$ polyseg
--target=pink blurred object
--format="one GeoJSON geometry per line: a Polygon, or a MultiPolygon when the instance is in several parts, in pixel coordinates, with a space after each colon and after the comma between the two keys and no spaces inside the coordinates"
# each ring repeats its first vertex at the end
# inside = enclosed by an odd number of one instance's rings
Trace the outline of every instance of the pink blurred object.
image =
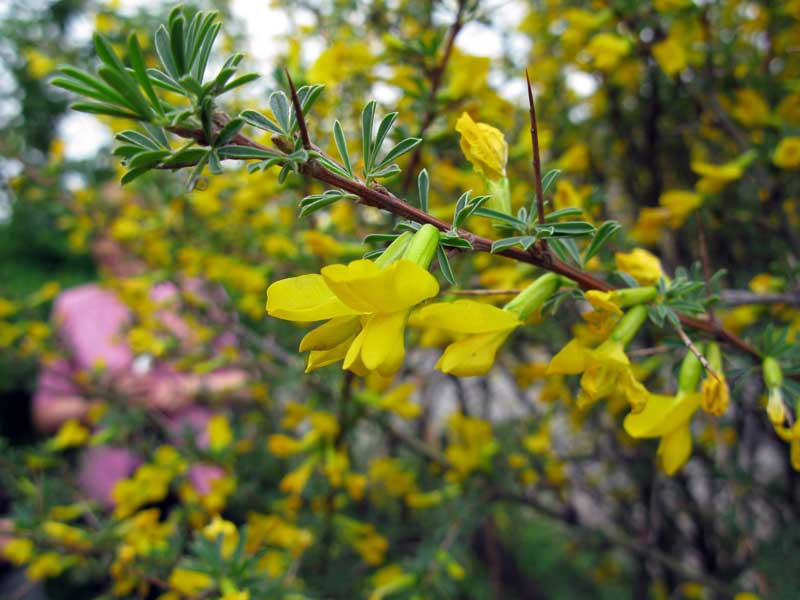
{"type": "MultiPolygon", "coordinates": [[[[111,382],[134,378],[143,391],[147,406],[165,411],[168,430],[174,443],[179,443],[187,432],[201,448],[208,445],[206,426],[213,413],[206,408],[189,405],[199,386],[195,378],[175,371],[168,363],[158,363],[141,370],[124,336],[125,329],[132,321],[131,311],[112,293],[92,283],[64,291],[54,302],[54,318],[62,342],[71,360],[59,360],[42,368],[33,400],[34,420],[41,429],[54,430],[69,418],[81,418],[90,404],[73,378],[77,371],[90,371],[102,364],[111,382]]],[[[129,449],[112,447],[93,447],[85,450],[81,460],[78,481],[87,495],[108,507],[114,506],[111,493],[117,481],[131,476],[143,459],[129,449]]],[[[176,286],[170,283],[161,283],[150,289],[151,300],[166,306],[157,313],[163,325],[180,340],[190,341],[192,331],[176,311],[170,300],[179,298],[176,286]]],[[[210,464],[198,464],[191,466],[187,476],[200,495],[209,493],[213,481],[225,473],[221,468],[210,464]]],[[[221,369],[206,376],[212,385],[217,378],[228,379],[235,370],[221,369]]],[[[235,338],[220,336],[215,345],[232,344],[235,338]]],[[[200,294],[200,282],[190,283],[189,289],[200,294]]]]}
{"type": "Polygon", "coordinates": [[[113,507],[114,503],[111,494],[117,482],[131,476],[135,470],[142,462],[141,458],[129,449],[113,447],[93,447],[85,450],[81,457],[78,481],[82,489],[90,498],[99,502],[108,508],[113,507]]]}

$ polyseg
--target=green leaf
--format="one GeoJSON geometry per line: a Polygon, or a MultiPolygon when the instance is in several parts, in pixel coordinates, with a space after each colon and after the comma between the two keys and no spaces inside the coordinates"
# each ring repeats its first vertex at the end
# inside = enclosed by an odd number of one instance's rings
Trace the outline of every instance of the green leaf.
{"type": "Polygon", "coordinates": [[[274,133],[279,134],[279,135],[284,133],[276,123],[259,112],[249,109],[242,112],[240,115],[247,123],[257,128],[274,133]]]}
{"type": "Polygon", "coordinates": [[[154,84],[159,87],[174,92],[183,96],[185,92],[176,81],[161,71],[160,70],[151,68],[152,69],[148,69],[148,74],[154,84]]]}
{"type": "Polygon", "coordinates": [[[578,266],[582,266],[581,258],[577,246],[572,238],[554,238],[548,241],[550,250],[553,250],[560,259],[565,262],[572,262],[578,266]]]}
{"type": "Polygon", "coordinates": [[[322,155],[318,155],[314,158],[327,169],[345,178],[351,178],[351,175],[341,167],[326,157],[322,155]]]}
{"type": "Polygon", "coordinates": [[[125,66],[121,59],[116,54],[109,42],[104,37],[99,34],[95,33],[93,37],[94,44],[97,55],[100,60],[111,69],[120,72],[124,72],[125,66]]]}
{"type": "Polygon", "coordinates": [[[256,73],[248,73],[235,79],[226,85],[219,91],[218,95],[226,93],[236,88],[247,84],[259,78],[261,76],[256,73]]]}
{"type": "Polygon", "coordinates": [[[282,129],[283,132],[288,132],[290,127],[289,120],[290,111],[288,98],[283,91],[277,91],[270,94],[269,101],[270,107],[276,120],[282,129]]]}
{"type": "MultiPolygon", "coordinates": [[[[86,73],[71,67],[65,66],[58,70],[63,74],[74,79],[88,88],[94,90],[95,96],[90,96],[95,99],[113,104],[126,105],[127,103],[121,95],[112,88],[101,81],[86,73]]],[[[63,87],[59,82],[64,80],[57,78],[50,83],[63,87]]],[[[84,92],[72,89],[70,91],[83,94],[84,92]]]]}
{"type": "Polygon", "coordinates": [[[211,173],[217,175],[222,174],[224,170],[221,163],[220,159],[215,149],[209,152],[209,169],[211,173]]]}
{"type": "Polygon", "coordinates": [[[446,252],[440,244],[437,248],[436,254],[442,274],[451,285],[456,285],[456,280],[449,259],[446,252]]]}
{"type": "Polygon", "coordinates": [[[401,172],[401,170],[399,166],[395,164],[389,164],[391,165],[385,166],[374,172],[370,173],[370,178],[382,178],[391,176],[401,172]]]}
{"type": "Polygon", "coordinates": [[[214,143],[217,147],[225,145],[237,135],[245,123],[244,119],[238,117],[233,119],[232,119],[220,130],[214,143]]]}
{"type": "Polygon", "coordinates": [[[332,196],[327,197],[323,196],[318,199],[303,206],[300,211],[300,216],[304,217],[317,211],[327,207],[341,199],[341,197],[337,196],[336,197],[332,196]]]}
{"type": "Polygon", "coordinates": [[[524,230],[528,226],[525,222],[505,213],[484,207],[480,207],[472,213],[478,216],[482,216],[505,223],[515,228],[515,229],[524,230]]]}
{"type": "MultiPolygon", "coordinates": [[[[376,168],[379,169],[390,163],[420,144],[422,140],[421,138],[406,138],[389,151],[376,168]]],[[[379,148],[375,148],[376,155],[379,148]]]]}
{"type": "Polygon", "coordinates": [[[376,106],[377,102],[373,100],[367,103],[362,112],[362,149],[366,175],[369,175],[372,170],[373,160],[372,131],[376,106]]]}
{"type": "Polygon", "coordinates": [[[128,171],[122,176],[120,181],[122,185],[129,183],[134,180],[143,175],[151,170],[150,167],[139,167],[141,168],[132,169],[128,171]]]}
{"type": "Polygon", "coordinates": [[[199,81],[203,81],[205,72],[213,45],[221,27],[221,23],[212,23],[209,27],[200,44],[200,47],[195,58],[195,62],[193,66],[193,74],[199,81]]]}
{"type": "Polygon", "coordinates": [[[418,176],[418,184],[419,206],[422,211],[428,213],[429,180],[429,176],[426,169],[422,169],[418,176]]]}
{"type": "Polygon", "coordinates": [[[176,67],[179,74],[183,75],[187,70],[184,41],[184,27],[185,21],[183,17],[179,15],[175,18],[170,20],[170,49],[175,62],[176,67]]]}
{"type": "Polygon", "coordinates": [[[540,239],[547,237],[575,237],[591,235],[595,232],[595,228],[591,223],[583,221],[571,221],[565,222],[550,223],[545,226],[534,225],[534,229],[537,233],[537,237],[540,239]]]}
{"type": "Polygon", "coordinates": [[[584,213],[581,209],[574,207],[568,207],[552,212],[545,216],[545,221],[547,222],[554,221],[560,218],[576,216],[580,216],[584,213]]]}
{"type": "Polygon", "coordinates": [[[126,72],[120,72],[106,66],[100,66],[97,73],[113,88],[124,98],[126,105],[135,111],[144,118],[148,118],[152,115],[152,111],[147,101],[141,93],[136,84],[135,80],[128,76],[126,72]]]}
{"type": "Polygon", "coordinates": [[[143,56],[135,33],[131,33],[128,39],[128,56],[139,84],[144,90],[151,104],[159,114],[163,115],[164,111],[161,103],[152,85],[148,75],[143,56]]]}
{"type": "Polygon", "coordinates": [[[163,159],[170,155],[170,152],[163,150],[155,150],[142,152],[134,156],[128,161],[126,166],[130,169],[145,168],[151,169],[158,164],[163,159]]]}
{"type": "Polygon", "coordinates": [[[155,49],[158,56],[168,75],[176,82],[180,79],[182,74],[178,67],[172,54],[169,35],[164,25],[162,25],[156,30],[154,41],[155,49]]]}
{"type": "Polygon", "coordinates": [[[583,261],[586,263],[601,250],[603,246],[620,228],[620,224],[614,221],[605,221],[598,229],[592,240],[585,251],[583,261]]]}
{"type": "Polygon", "coordinates": [[[504,238],[493,242],[491,248],[490,252],[494,254],[495,253],[501,252],[516,245],[522,246],[526,250],[535,243],[536,238],[532,236],[512,236],[514,237],[504,238]]]}
{"type": "Polygon", "coordinates": [[[127,130],[116,134],[115,139],[139,146],[144,149],[153,150],[161,150],[159,144],[147,136],[139,132],[131,130],[127,130]]]}
{"type": "Polygon", "coordinates": [[[381,120],[374,143],[375,153],[379,152],[382,146],[384,141],[396,119],[398,115],[397,111],[388,114],[381,120]]]}
{"type": "Polygon", "coordinates": [[[562,171],[559,169],[550,169],[542,178],[542,186],[543,194],[546,194],[551,186],[555,181],[562,171]]]}
{"type": "Polygon", "coordinates": [[[462,249],[466,250],[473,249],[473,245],[466,239],[454,236],[447,236],[443,235],[440,239],[440,244],[444,246],[462,249]]]}
{"type": "Polygon", "coordinates": [[[198,161],[194,168],[193,168],[187,181],[187,187],[189,191],[193,190],[198,180],[202,174],[204,168],[209,159],[210,150],[205,150],[202,156],[198,161]]]}
{"type": "Polygon", "coordinates": [[[226,145],[221,147],[216,151],[221,158],[240,159],[244,160],[251,159],[258,159],[283,158],[283,156],[271,150],[265,150],[248,146],[226,145]]]}
{"type": "Polygon", "coordinates": [[[115,106],[106,104],[90,102],[81,102],[72,104],[70,108],[77,111],[93,114],[105,115],[136,120],[143,120],[140,115],[120,109],[115,106]]]}
{"type": "Polygon", "coordinates": [[[394,241],[401,234],[369,234],[363,238],[363,244],[381,243],[394,241]]]}
{"type": "Polygon", "coordinates": [[[339,154],[343,162],[345,169],[350,177],[352,178],[353,175],[351,162],[346,142],[341,124],[337,119],[334,124],[333,130],[335,143],[339,154]]]}
{"type": "Polygon", "coordinates": [[[205,148],[187,147],[176,152],[162,161],[162,167],[169,167],[172,165],[195,164],[208,152],[205,148]]]}

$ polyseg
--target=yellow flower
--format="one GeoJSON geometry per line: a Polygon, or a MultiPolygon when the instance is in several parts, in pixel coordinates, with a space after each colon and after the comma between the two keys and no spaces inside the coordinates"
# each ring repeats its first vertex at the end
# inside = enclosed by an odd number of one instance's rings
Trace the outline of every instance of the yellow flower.
{"type": "Polygon", "coordinates": [[[608,291],[590,290],[585,293],[586,300],[597,310],[622,316],[623,312],[616,301],[615,291],[608,291]]]}
{"type": "Polygon", "coordinates": [[[688,55],[682,43],[672,36],[670,36],[660,42],[656,43],[652,46],[653,55],[664,73],[670,77],[674,76],[684,69],[688,63],[688,55]]]}
{"type": "Polygon", "coordinates": [[[596,68],[605,71],[610,71],[617,67],[622,59],[630,50],[630,43],[626,39],[611,33],[600,33],[593,36],[586,47],[586,51],[592,58],[593,63],[596,68]]]}
{"type": "Polygon", "coordinates": [[[239,541],[239,533],[235,524],[229,521],[222,519],[219,515],[215,515],[211,522],[203,529],[203,534],[206,539],[214,543],[218,539],[222,539],[221,555],[225,558],[229,558],[233,553],[239,541]]]}
{"type": "Polygon", "coordinates": [[[631,413],[624,420],[625,431],[634,438],[648,438],[661,437],[657,452],[661,466],[668,475],[673,475],[686,463],[691,453],[692,443],[690,427],[691,418],[700,405],[700,395],[692,392],[679,392],[676,396],[658,395],[651,395],[643,410],[637,414],[631,413]]]}
{"type": "Polygon", "coordinates": [[[382,269],[374,262],[367,260],[357,260],[345,265],[331,265],[323,268],[320,275],[304,275],[275,282],[268,289],[267,311],[271,316],[297,322],[329,320],[305,336],[301,342],[300,351],[311,350],[307,371],[343,360],[343,368],[362,374],[373,369],[384,375],[390,375],[400,369],[404,356],[404,328],[411,308],[438,293],[438,282],[426,269],[409,260],[401,259],[382,269]]]}
{"type": "Polygon", "coordinates": [[[47,578],[55,577],[61,574],[68,562],[66,558],[54,552],[46,552],[39,555],[31,562],[26,571],[27,577],[31,580],[36,581],[47,578]]]}
{"type": "Polygon", "coordinates": [[[74,419],[70,419],[63,424],[56,435],[50,442],[55,449],[59,450],[83,445],[88,441],[90,434],[89,430],[74,419]]]}
{"type": "Polygon", "coordinates": [[[669,223],[671,228],[679,228],[684,222],[689,214],[701,205],[703,201],[702,196],[698,193],[686,190],[670,190],[663,193],[659,199],[659,204],[669,211],[669,223]]]}
{"type": "Polygon", "coordinates": [[[195,596],[213,586],[213,579],[207,574],[182,568],[175,568],[171,573],[168,580],[170,587],[181,594],[188,596],[195,596]]]}
{"type": "Polygon", "coordinates": [[[750,89],[743,89],[735,91],[735,104],[731,112],[734,117],[746,127],[750,128],[762,126],[766,125],[769,121],[770,117],[770,112],[769,107],[763,97],[757,91],[750,89]]]}
{"type": "Polygon", "coordinates": [[[648,392],[633,374],[630,362],[624,351],[625,345],[632,339],[647,317],[647,309],[642,304],[631,308],[615,326],[609,338],[603,342],[596,348],[590,349],[577,339],[573,339],[552,358],[547,371],[547,375],[560,375],[581,374],[581,391],[577,399],[579,408],[585,408],[598,400],[616,393],[626,398],[634,411],[639,412],[647,401],[648,392]]]}
{"type": "Polygon", "coordinates": [[[666,223],[670,220],[671,214],[669,210],[662,207],[645,207],[640,210],[637,221],[631,231],[631,237],[639,243],[646,245],[653,245],[658,242],[662,235],[662,231],[666,223]]]}
{"type": "Polygon", "coordinates": [[[215,415],[209,421],[207,425],[207,430],[209,437],[209,445],[212,451],[219,451],[229,446],[233,439],[233,434],[228,419],[223,415],[215,415]]]}
{"type": "Polygon", "coordinates": [[[709,373],[702,383],[702,398],[701,405],[704,411],[710,414],[718,416],[722,415],[726,410],[729,403],[730,393],[729,388],[722,371],[722,356],[719,347],[716,343],[707,344],[706,357],[710,366],[719,377],[718,379],[709,373]]]}
{"type": "Polygon", "coordinates": [[[2,556],[14,565],[19,566],[30,561],[33,556],[34,550],[34,545],[31,540],[23,538],[12,538],[7,540],[2,548],[2,556]]]}
{"type": "Polygon", "coordinates": [[[488,179],[494,181],[505,178],[508,153],[508,146],[501,131],[487,124],[474,122],[467,112],[463,112],[456,124],[456,130],[461,134],[460,143],[462,151],[467,159],[473,166],[476,171],[488,179]]]}
{"type": "Polygon", "coordinates": [[[795,470],[800,471],[800,421],[798,421],[790,428],[776,425],[775,430],[778,436],[785,441],[790,443],[790,457],[792,466],[795,470]]]}
{"type": "Polygon", "coordinates": [[[236,590],[225,592],[225,594],[219,600],[250,600],[250,594],[248,590],[241,590],[243,591],[236,590]]]}
{"type": "Polygon", "coordinates": [[[756,157],[755,151],[749,151],[732,160],[722,164],[717,165],[697,160],[691,162],[691,170],[702,177],[696,186],[699,191],[705,193],[714,193],[719,191],[729,183],[740,179],[744,174],[747,167],[756,157]]]}
{"type": "Polygon", "coordinates": [[[618,269],[629,274],[638,282],[643,285],[655,285],[663,275],[661,264],[658,258],[646,250],[638,248],[629,253],[615,253],[615,260],[618,269]]]}
{"type": "Polygon", "coordinates": [[[436,364],[437,369],[460,377],[482,375],[489,371],[494,363],[496,352],[515,328],[523,324],[518,315],[491,305],[468,300],[458,300],[452,303],[439,303],[422,308],[419,313],[419,321],[425,326],[433,327],[450,333],[463,335],[462,338],[448,345],[444,353],[436,364]]]}
{"type": "Polygon", "coordinates": [[[795,169],[800,168],[800,137],[787,137],[782,139],[776,148],[773,157],[773,163],[777,166],[783,169],[795,169]]]}
{"type": "Polygon", "coordinates": [[[590,161],[589,148],[584,144],[580,143],[572,146],[561,155],[557,162],[557,167],[565,171],[582,172],[588,169],[590,161]]]}
{"type": "Polygon", "coordinates": [[[280,491],[287,494],[300,495],[305,487],[314,467],[314,461],[308,460],[294,470],[285,475],[279,484],[280,491]]]}
{"type": "Polygon", "coordinates": [[[274,455],[283,458],[296,454],[302,451],[304,445],[299,440],[283,434],[274,434],[269,436],[267,442],[269,451],[274,455]]]}
{"type": "Polygon", "coordinates": [[[710,376],[705,379],[702,384],[702,407],[705,412],[717,416],[721,416],[726,410],[729,403],[730,393],[729,388],[724,376],[720,375],[720,379],[710,376]]]}
{"type": "Polygon", "coordinates": [[[493,435],[491,424],[484,420],[478,418],[465,416],[460,413],[454,413],[448,420],[448,434],[449,444],[445,452],[446,457],[453,467],[452,478],[459,479],[464,478],[475,470],[487,468],[491,457],[500,449],[493,435]]]}
{"type": "Polygon", "coordinates": [[[392,412],[405,419],[414,419],[421,413],[421,407],[417,404],[410,401],[410,397],[416,388],[416,384],[408,382],[400,385],[396,387],[381,398],[378,405],[382,409],[392,412]]]}

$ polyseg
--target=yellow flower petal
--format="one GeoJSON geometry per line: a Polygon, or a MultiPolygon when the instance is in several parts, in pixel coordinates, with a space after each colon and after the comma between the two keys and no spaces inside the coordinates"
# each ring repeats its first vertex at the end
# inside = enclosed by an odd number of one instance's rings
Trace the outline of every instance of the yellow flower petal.
{"type": "Polygon", "coordinates": [[[356,314],[356,311],[342,303],[328,287],[323,277],[317,274],[308,274],[278,281],[270,285],[267,291],[267,304],[266,308],[269,315],[274,317],[297,322],[307,322],[328,319],[348,315],[356,314]]]}
{"type": "Polygon", "coordinates": [[[350,340],[354,338],[361,329],[361,321],[360,317],[347,316],[332,319],[309,332],[302,340],[298,351],[303,352],[309,350],[317,351],[326,350],[330,350],[340,345],[346,340],[350,340]]]}
{"type": "Polygon", "coordinates": [[[474,334],[493,332],[513,329],[522,324],[516,314],[484,303],[468,300],[458,300],[451,303],[438,303],[423,307],[418,313],[419,323],[424,326],[433,327],[455,333],[474,334]]]}
{"type": "Polygon", "coordinates": [[[383,375],[389,375],[397,371],[402,364],[404,356],[404,328],[408,314],[407,310],[394,313],[372,315],[364,326],[361,359],[365,367],[370,370],[376,370],[383,375]]]}
{"type": "Polygon", "coordinates": [[[671,433],[663,437],[659,444],[657,455],[660,461],[660,465],[667,475],[672,475],[678,471],[687,461],[691,453],[692,445],[691,433],[688,421],[671,433]]]}
{"type": "Polygon", "coordinates": [[[494,363],[496,352],[514,329],[507,329],[496,332],[492,332],[468,336],[449,345],[437,363],[435,367],[443,372],[462,377],[483,375],[491,369],[494,363]]]}
{"type": "Polygon", "coordinates": [[[323,268],[321,274],[326,284],[335,295],[355,312],[367,314],[372,313],[388,313],[400,311],[410,308],[428,298],[435,296],[439,290],[438,282],[427,270],[410,261],[402,259],[381,270],[374,262],[367,260],[356,260],[346,265],[331,265],[323,268]]]}
{"type": "Polygon", "coordinates": [[[586,368],[588,358],[590,354],[590,350],[577,339],[573,339],[556,354],[551,360],[547,369],[546,375],[563,374],[577,374],[583,372],[586,368]]]}
{"type": "Polygon", "coordinates": [[[629,274],[638,282],[643,285],[651,285],[656,284],[663,275],[660,260],[655,256],[646,250],[639,248],[635,248],[631,253],[615,253],[615,260],[618,269],[629,274]]]}
{"type": "Polygon", "coordinates": [[[456,131],[461,134],[460,145],[465,156],[473,166],[477,172],[491,180],[498,180],[505,176],[505,172],[508,154],[508,147],[503,135],[499,130],[487,124],[474,122],[467,112],[463,112],[456,124],[456,131]]]}
{"type": "Polygon", "coordinates": [[[624,421],[624,428],[628,434],[635,438],[649,438],[667,435],[688,421],[697,409],[700,401],[700,394],[680,394],[673,396],[651,394],[642,412],[628,414],[624,421]]]}
{"type": "Polygon", "coordinates": [[[595,309],[623,316],[623,312],[614,301],[614,296],[613,292],[605,292],[597,290],[590,290],[585,293],[586,299],[595,309]]]}

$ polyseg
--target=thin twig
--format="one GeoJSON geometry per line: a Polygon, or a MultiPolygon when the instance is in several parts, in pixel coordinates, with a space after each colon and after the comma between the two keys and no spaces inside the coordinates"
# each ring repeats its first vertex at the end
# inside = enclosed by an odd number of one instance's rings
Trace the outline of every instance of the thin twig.
{"type": "Polygon", "coordinates": [[[706,371],[716,379],[721,382],[722,380],[716,372],[710,365],[708,361],[695,345],[680,325],[676,325],[675,328],[680,338],[686,346],[697,358],[706,371]]]}
{"type": "Polygon", "coordinates": [[[494,497],[494,501],[508,501],[522,504],[566,527],[580,533],[602,536],[612,544],[623,547],[637,555],[653,561],[672,571],[688,581],[697,581],[721,593],[726,597],[733,597],[734,592],[729,584],[704,573],[697,572],[687,566],[679,559],[671,556],[645,542],[632,538],[627,535],[604,526],[591,527],[578,522],[569,515],[564,514],[539,502],[536,498],[524,495],[511,493],[501,493],[494,497]]]}
{"type": "MultiPolygon", "coordinates": [[[[696,218],[698,230],[698,246],[706,287],[706,292],[709,297],[713,295],[713,291],[711,283],[712,276],[710,259],[708,251],[706,234],[702,210],[696,213],[696,218]]],[[[706,310],[710,321],[717,322],[714,314],[713,307],[708,306],[706,310]]]]}
{"type": "MultiPolygon", "coordinates": [[[[456,38],[464,25],[463,18],[466,4],[466,0],[459,0],[455,19],[450,28],[447,37],[441,59],[431,72],[430,77],[430,90],[425,114],[422,120],[416,137],[422,138],[434,121],[438,113],[437,102],[437,95],[442,82],[450,59],[456,38]]],[[[400,188],[404,193],[408,190],[421,159],[423,143],[417,145],[410,158],[406,172],[400,188]]]]}

